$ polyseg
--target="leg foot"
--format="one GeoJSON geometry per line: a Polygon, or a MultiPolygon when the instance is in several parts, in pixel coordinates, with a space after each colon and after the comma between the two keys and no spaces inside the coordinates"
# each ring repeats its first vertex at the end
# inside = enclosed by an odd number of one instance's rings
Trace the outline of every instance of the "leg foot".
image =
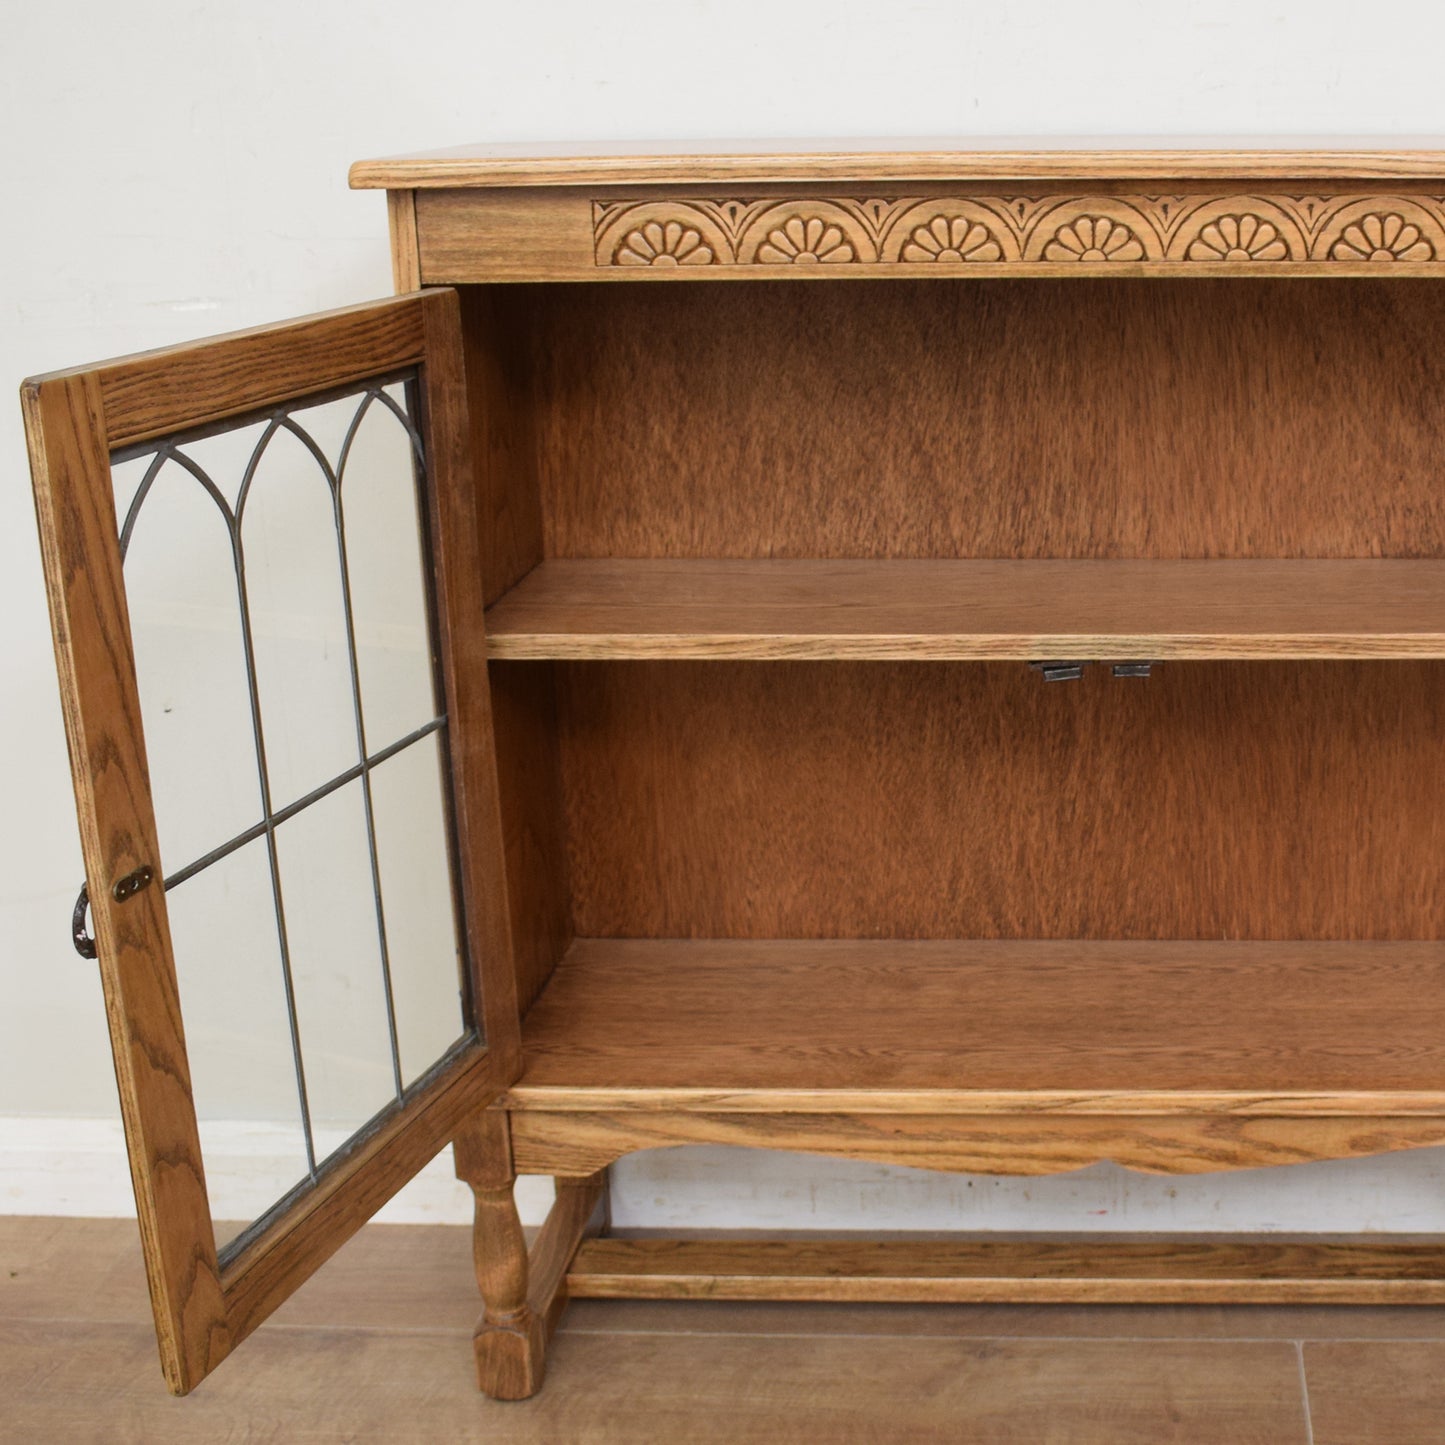
{"type": "Polygon", "coordinates": [[[528,1302],[529,1271],[525,1238],[513,1196],[515,1180],[506,1115],[489,1110],[470,1122],[453,1143],[457,1174],[470,1185],[475,1199],[474,1262],[484,1309],[473,1337],[481,1391],[496,1399],[524,1399],[539,1390],[545,1373],[546,1324],[528,1302]]]}
{"type": "Polygon", "coordinates": [[[557,1201],[538,1235],[529,1256],[513,1193],[515,1180],[507,1115],[499,1111],[487,1111],[470,1122],[454,1142],[457,1175],[470,1185],[475,1199],[474,1262],[485,1309],[474,1334],[479,1387],[493,1399],[525,1399],[540,1389],[545,1373],[547,1345],[567,1302],[566,1275],[577,1247],[606,1207],[607,1179],[605,1171],[587,1177],[557,1179],[557,1201]]]}
{"type": "Polygon", "coordinates": [[[545,1375],[547,1345],[545,1322],[525,1307],[510,1319],[485,1314],[474,1332],[474,1348],[479,1389],[491,1398],[501,1400],[527,1399],[540,1389],[545,1375]]]}

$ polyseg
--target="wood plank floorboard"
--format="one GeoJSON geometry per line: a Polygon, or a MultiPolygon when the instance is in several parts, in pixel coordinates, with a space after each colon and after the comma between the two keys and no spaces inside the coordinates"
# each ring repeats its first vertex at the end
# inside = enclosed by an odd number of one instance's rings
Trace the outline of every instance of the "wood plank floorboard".
{"type": "Polygon", "coordinates": [[[827,1303],[630,1300],[581,1300],[570,1303],[561,1328],[572,1333],[752,1334],[782,1337],[830,1334],[1016,1339],[1214,1340],[1445,1341],[1445,1307],[1029,1305],[880,1304],[863,1306],[827,1303]]]}
{"type": "Polygon", "coordinates": [[[1280,1445],[1306,1442],[1294,1347],[1288,1343],[951,1340],[832,1336],[799,1337],[792,1349],[767,1336],[559,1335],[543,1392],[528,1403],[498,1404],[475,1394],[468,1337],[298,1327],[261,1330],[241,1353],[182,1402],[163,1394],[147,1327],[34,1322],[0,1324],[0,1439],[127,1442],[324,1441],[673,1442],[970,1440],[1024,1445],[1156,1445],[1163,1441],[1280,1445]]]}
{"type": "Polygon", "coordinates": [[[1085,1445],[1199,1441],[1309,1445],[1297,1341],[1303,1345],[1315,1442],[1379,1440],[1395,1445],[1445,1438],[1445,1314],[1443,1309],[858,1306],[620,1301],[578,1301],[564,1317],[542,1394],[530,1402],[500,1405],[476,1394],[469,1336],[478,1309],[466,1227],[368,1227],[186,1401],[167,1397],[160,1377],[133,1222],[0,1218],[0,1442],[382,1441],[543,1442],[953,1441],[1085,1445]]]}
{"type": "Polygon", "coordinates": [[[1339,1341],[1304,1345],[1303,1356],[1312,1417],[1314,1445],[1439,1445],[1445,1438],[1445,1343],[1339,1341]]]}

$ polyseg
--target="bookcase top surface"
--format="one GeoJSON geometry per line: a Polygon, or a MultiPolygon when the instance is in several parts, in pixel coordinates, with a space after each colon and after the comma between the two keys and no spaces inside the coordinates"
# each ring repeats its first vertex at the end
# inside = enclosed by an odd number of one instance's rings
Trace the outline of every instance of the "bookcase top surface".
{"type": "Polygon", "coordinates": [[[355,162],[349,176],[353,188],[521,187],[658,183],[708,184],[825,181],[1076,179],[1159,179],[1221,177],[1237,179],[1445,179],[1445,137],[1000,137],[883,139],[610,141],[474,144],[355,162]]]}

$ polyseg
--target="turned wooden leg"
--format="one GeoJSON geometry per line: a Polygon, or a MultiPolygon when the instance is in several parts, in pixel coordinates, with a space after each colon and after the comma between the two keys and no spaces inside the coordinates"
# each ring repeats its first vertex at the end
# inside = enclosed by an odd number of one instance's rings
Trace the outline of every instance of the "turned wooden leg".
{"type": "Polygon", "coordinates": [[[546,1322],[534,1312],[528,1301],[529,1273],[526,1242],[514,1198],[515,1178],[506,1113],[488,1110],[469,1122],[453,1143],[457,1175],[471,1187],[475,1198],[474,1263],[484,1308],[473,1337],[479,1385],[483,1392],[496,1399],[524,1399],[538,1391],[545,1374],[546,1322]]]}
{"type": "Polygon", "coordinates": [[[475,1202],[474,1262],[484,1310],[473,1337],[479,1386],[491,1398],[507,1400],[528,1398],[540,1388],[545,1373],[546,1347],[566,1304],[566,1273],[579,1244],[607,1204],[607,1172],[576,1179],[558,1178],[556,1201],[529,1254],[514,1198],[515,1174],[507,1113],[490,1109],[468,1122],[453,1143],[457,1173],[473,1190],[475,1202]]]}

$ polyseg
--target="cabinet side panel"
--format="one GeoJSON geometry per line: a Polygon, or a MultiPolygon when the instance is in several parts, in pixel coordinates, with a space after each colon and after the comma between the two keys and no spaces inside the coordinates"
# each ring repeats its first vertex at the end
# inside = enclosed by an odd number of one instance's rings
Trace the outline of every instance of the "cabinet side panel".
{"type": "Polygon", "coordinates": [[[560,698],[576,928],[580,936],[1180,939],[1401,939],[1445,937],[1445,895],[1438,885],[1438,860],[1445,847],[1445,781],[1437,762],[1445,721],[1445,663],[1168,663],[1147,680],[1115,680],[1097,666],[1076,683],[1047,684],[1021,664],[623,662],[565,664],[560,698]]]}
{"type": "Polygon", "coordinates": [[[571,902],[562,807],[560,755],[554,689],[554,665],[548,663],[492,664],[491,677],[505,848],[519,1004],[524,1013],[541,991],[572,939],[571,902]]]}
{"type": "MultiPolygon", "coordinates": [[[[490,668],[495,746],[519,1004],[524,1011],[543,987],[571,939],[570,906],[560,792],[560,766],[550,666],[498,667],[490,668]]],[[[485,600],[490,604],[542,559],[542,522],[538,480],[530,349],[525,340],[534,319],[535,288],[507,292],[491,286],[461,289],[470,419],[479,501],[478,514],[485,600]]]]}
{"type": "Polygon", "coordinates": [[[779,282],[718,287],[527,287],[536,297],[532,330],[540,486],[547,555],[645,557],[1445,557],[1445,492],[1438,484],[1445,443],[1445,288],[1428,281],[1227,280],[965,280],[848,287],[779,282]]]}

